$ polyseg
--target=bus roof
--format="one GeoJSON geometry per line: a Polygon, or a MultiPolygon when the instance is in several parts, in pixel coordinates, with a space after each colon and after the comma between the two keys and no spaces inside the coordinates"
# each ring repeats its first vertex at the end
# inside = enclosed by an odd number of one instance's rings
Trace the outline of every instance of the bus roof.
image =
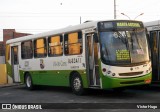
{"type": "Polygon", "coordinates": [[[146,27],[159,26],[160,24],[160,20],[156,20],[156,21],[145,22],[144,25],[146,27]]]}
{"type": "Polygon", "coordinates": [[[11,43],[19,42],[27,40],[35,39],[36,38],[40,38],[53,35],[70,32],[72,31],[76,31],[87,28],[96,27],[97,23],[97,21],[93,21],[95,22],[89,22],[78,25],[73,26],[69,26],[61,29],[55,30],[50,31],[37,34],[30,35],[21,37],[8,40],[7,41],[6,43],[8,44],[11,43]]]}
{"type": "MultiPolygon", "coordinates": [[[[95,27],[97,27],[97,23],[102,21],[90,21],[92,22],[88,22],[73,26],[69,26],[61,29],[51,31],[38,34],[30,35],[17,38],[11,39],[6,41],[6,45],[7,44],[18,42],[25,41],[33,39],[45,37],[55,35],[61,34],[69,32],[72,32],[84,29],[95,27]]],[[[123,21],[121,20],[103,20],[106,21],[123,21]]],[[[123,20],[126,21],[134,21],[136,20],[123,20]]],[[[138,22],[139,22],[141,21],[136,21],[138,22]]]]}

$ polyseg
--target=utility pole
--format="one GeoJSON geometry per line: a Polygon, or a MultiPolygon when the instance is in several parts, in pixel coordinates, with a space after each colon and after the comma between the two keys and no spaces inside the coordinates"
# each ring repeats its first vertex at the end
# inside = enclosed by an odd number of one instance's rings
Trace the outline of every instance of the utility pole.
{"type": "Polygon", "coordinates": [[[114,19],[116,19],[116,0],[114,0],[114,19]]]}
{"type": "Polygon", "coordinates": [[[80,17],[80,25],[81,23],[81,15],[80,17]]]}

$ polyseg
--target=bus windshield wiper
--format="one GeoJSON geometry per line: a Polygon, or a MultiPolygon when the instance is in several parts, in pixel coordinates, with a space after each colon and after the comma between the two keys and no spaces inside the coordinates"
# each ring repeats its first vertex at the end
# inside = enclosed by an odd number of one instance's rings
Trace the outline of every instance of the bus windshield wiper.
{"type": "Polygon", "coordinates": [[[120,39],[122,43],[124,43],[125,44],[127,49],[128,49],[128,43],[126,37],[124,41],[123,37],[124,38],[120,32],[119,31],[115,31],[118,35],[118,39],[120,39]]]}
{"type": "MultiPolygon", "coordinates": [[[[142,49],[141,44],[140,46],[139,38],[138,40],[136,29],[133,29],[133,32],[135,36],[137,43],[140,49],[142,49]]],[[[133,37],[131,35],[132,41],[132,43],[133,44],[133,37]]],[[[132,46],[132,50],[133,49],[133,45],[132,46]]]]}

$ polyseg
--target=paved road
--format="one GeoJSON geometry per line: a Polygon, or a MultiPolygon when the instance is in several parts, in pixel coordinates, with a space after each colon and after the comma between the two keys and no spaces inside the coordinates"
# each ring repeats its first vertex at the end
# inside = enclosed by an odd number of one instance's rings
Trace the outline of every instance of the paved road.
{"type": "MultiPolygon", "coordinates": [[[[103,91],[101,90],[90,90],[88,94],[84,96],[77,96],[72,93],[70,88],[56,87],[43,87],[33,91],[26,90],[24,86],[22,85],[18,86],[16,86],[10,87],[0,88],[0,103],[52,103],[67,104],[76,104],[74,103],[83,104],[89,104],[91,103],[95,105],[92,106],[96,106],[95,104],[102,104],[101,106],[104,104],[102,103],[109,104],[110,102],[110,108],[118,105],[113,105],[111,104],[114,103],[121,103],[117,106],[124,106],[130,103],[140,103],[141,104],[148,103],[149,105],[158,106],[160,109],[160,87],[153,87],[147,88],[129,89],[124,92],[120,93],[117,93],[110,90],[103,91]],[[159,103],[159,104],[155,104],[155,103],[159,103]]],[[[155,112],[155,110],[149,109],[145,109],[146,112],[154,111],[155,112]]],[[[96,110],[99,112],[105,112],[106,110],[104,109],[100,109],[102,110],[96,110]]],[[[73,111],[83,111],[83,109],[77,109],[73,111]]],[[[88,112],[92,112],[94,110],[90,109],[86,111],[88,112]]],[[[130,111],[132,110],[126,110],[120,109],[122,111],[130,111]]],[[[109,110],[112,111],[119,111],[119,109],[116,110],[115,109],[113,110],[109,110]]],[[[70,112],[70,110],[66,110],[64,111],[66,112],[70,112]]],[[[42,110],[45,111],[54,111],[52,110],[42,110]]],[[[135,108],[134,110],[131,111],[137,111],[135,108]]],[[[58,110],[63,112],[64,110],[58,110]]],[[[143,111],[142,109],[139,111],[143,111]]],[[[96,111],[95,108],[94,111],[96,111]]],[[[107,110],[108,112],[109,111],[108,109],[107,110]]]]}

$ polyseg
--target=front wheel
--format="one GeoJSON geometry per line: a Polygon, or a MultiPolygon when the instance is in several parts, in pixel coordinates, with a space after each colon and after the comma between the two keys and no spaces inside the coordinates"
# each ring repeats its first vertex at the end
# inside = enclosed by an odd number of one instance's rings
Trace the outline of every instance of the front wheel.
{"type": "Polygon", "coordinates": [[[31,75],[28,73],[27,73],[25,77],[25,85],[27,89],[32,90],[34,89],[34,87],[31,75]]]}
{"type": "Polygon", "coordinates": [[[85,89],[84,91],[82,80],[79,74],[75,74],[72,76],[71,83],[71,87],[74,94],[79,95],[83,95],[85,93],[85,89]]]}

